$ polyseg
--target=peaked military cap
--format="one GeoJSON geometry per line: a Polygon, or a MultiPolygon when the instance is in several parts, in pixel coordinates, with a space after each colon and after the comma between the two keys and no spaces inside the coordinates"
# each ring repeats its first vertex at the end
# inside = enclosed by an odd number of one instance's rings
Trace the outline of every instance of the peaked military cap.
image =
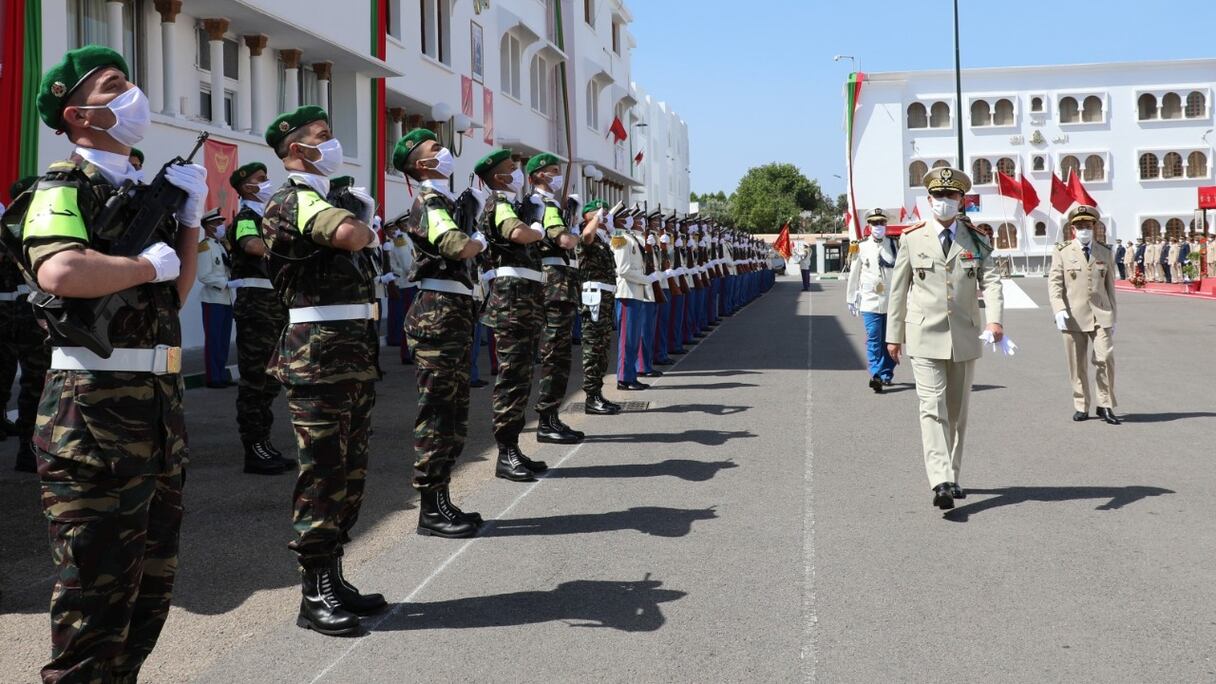
{"type": "Polygon", "coordinates": [[[880,222],[885,223],[889,220],[885,213],[881,208],[875,208],[866,214],[866,221],[871,224],[880,222]]]}
{"type": "Polygon", "coordinates": [[[1086,221],[1098,222],[1099,218],[1099,214],[1095,207],[1084,205],[1079,205],[1071,210],[1067,216],[1066,222],[1070,225],[1077,222],[1086,221]]]}
{"type": "Polygon", "coordinates": [[[145,162],[145,155],[139,148],[131,147],[129,156],[133,156],[139,160],[141,164],[145,162]]]}
{"type": "Polygon", "coordinates": [[[46,125],[55,130],[63,130],[62,112],[67,100],[79,85],[97,70],[107,67],[116,67],[129,79],[130,73],[127,63],[121,55],[110,48],[98,45],[87,45],[65,53],[63,60],[51,67],[42,78],[36,100],[37,109],[40,117],[46,125]]]}
{"type": "Polygon", "coordinates": [[[235,189],[239,189],[246,179],[259,171],[268,172],[267,167],[260,162],[253,162],[244,165],[235,170],[230,176],[229,181],[231,186],[235,189]]]}
{"type": "Polygon", "coordinates": [[[583,206],[581,214],[586,214],[609,208],[608,204],[603,199],[594,199],[583,206]]]}
{"type": "Polygon", "coordinates": [[[972,188],[972,180],[962,171],[948,167],[934,168],[924,176],[923,183],[928,191],[943,190],[965,193],[972,188]]]}
{"type": "Polygon", "coordinates": [[[306,105],[297,108],[293,111],[280,114],[268,127],[265,132],[265,140],[272,149],[276,149],[283,139],[300,128],[319,120],[329,122],[328,114],[320,107],[313,105],[306,105]]]}
{"type": "Polygon", "coordinates": [[[511,158],[511,154],[510,150],[504,149],[499,149],[491,152],[483,157],[475,164],[474,173],[482,177],[486,176],[497,166],[501,163],[511,158]]]}
{"type": "Polygon", "coordinates": [[[222,221],[223,217],[218,207],[210,210],[203,215],[200,221],[200,224],[206,224],[217,221],[222,221]]]}
{"type": "Polygon", "coordinates": [[[548,166],[555,165],[560,165],[562,162],[556,155],[546,152],[534,156],[530,158],[526,165],[525,171],[529,176],[548,166]]]}
{"type": "Polygon", "coordinates": [[[401,172],[405,172],[409,156],[418,146],[427,141],[437,141],[438,139],[434,132],[425,128],[415,128],[402,137],[395,145],[392,158],[393,167],[401,172]]]}

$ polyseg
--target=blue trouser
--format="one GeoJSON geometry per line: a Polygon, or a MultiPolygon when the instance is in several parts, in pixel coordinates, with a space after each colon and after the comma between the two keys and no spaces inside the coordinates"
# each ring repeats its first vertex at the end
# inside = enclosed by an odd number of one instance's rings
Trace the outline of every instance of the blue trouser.
{"type": "Polygon", "coordinates": [[[618,351],[617,382],[630,383],[637,381],[637,368],[638,348],[640,343],[642,331],[642,309],[645,304],[642,300],[619,298],[615,300],[619,333],[618,338],[618,351]]]}
{"type": "Polygon", "coordinates": [[[684,338],[683,329],[684,307],[685,295],[672,295],[669,305],[668,326],[666,330],[668,341],[668,352],[684,353],[684,338]]]}
{"type": "Polygon", "coordinates": [[[710,322],[716,324],[720,317],[720,301],[721,297],[722,281],[721,277],[716,277],[711,280],[711,297],[709,306],[710,322]]]}
{"type": "Polygon", "coordinates": [[[686,344],[691,344],[695,343],[695,328],[693,304],[696,298],[696,289],[690,288],[687,295],[684,297],[683,308],[683,314],[684,320],[682,333],[686,344]]]}
{"type": "Polygon", "coordinates": [[[638,342],[638,356],[636,364],[637,373],[648,373],[653,372],[654,350],[657,318],[657,308],[655,302],[643,302],[639,312],[641,320],[641,336],[638,342]]]}
{"type": "Polygon", "coordinates": [[[808,269],[801,269],[802,285],[803,291],[809,291],[811,288],[811,282],[810,277],[811,271],[808,269]]]}
{"type": "Polygon", "coordinates": [[[473,339],[470,353],[471,359],[470,378],[470,382],[476,382],[480,380],[478,361],[482,341],[486,333],[486,328],[479,322],[474,324],[473,339]]]}
{"type": "Polygon", "coordinates": [[[402,289],[389,285],[387,289],[387,311],[385,335],[386,346],[399,346],[403,345],[404,333],[404,322],[406,310],[406,299],[402,289]]]}
{"type": "Polygon", "coordinates": [[[582,336],[581,315],[575,315],[573,323],[572,338],[575,341],[581,342],[582,336]]]}
{"type": "Polygon", "coordinates": [[[888,352],[885,343],[887,316],[883,313],[862,312],[867,337],[866,344],[870,376],[876,376],[885,381],[892,379],[896,364],[888,352]]]}
{"type": "Polygon", "coordinates": [[[202,307],[202,319],[204,331],[205,373],[205,383],[210,384],[218,384],[227,382],[229,377],[226,368],[232,338],[233,316],[233,308],[229,305],[203,302],[202,307]]]}
{"type": "Polygon", "coordinates": [[[656,305],[656,317],[654,337],[654,360],[665,363],[670,362],[668,351],[669,343],[669,322],[672,304],[670,292],[665,291],[668,297],[667,301],[656,305]]]}
{"type": "Polygon", "coordinates": [[[703,288],[698,291],[698,298],[699,300],[697,308],[699,327],[700,331],[704,331],[708,323],[708,312],[709,288],[703,288]]]}

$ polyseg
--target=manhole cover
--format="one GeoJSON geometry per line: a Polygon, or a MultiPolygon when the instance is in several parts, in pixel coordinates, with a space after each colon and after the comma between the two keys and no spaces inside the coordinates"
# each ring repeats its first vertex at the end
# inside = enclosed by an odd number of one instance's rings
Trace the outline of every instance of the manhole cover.
{"type": "MultiPolygon", "coordinates": [[[[616,403],[622,406],[622,412],[642,412],[648,410],[650,406],[650,402],[642,401],[621,401],[616,403]]],[[[568,406],[566,413],[583,413],[585,406],[585,402],[574,402],[568,406]]]]}

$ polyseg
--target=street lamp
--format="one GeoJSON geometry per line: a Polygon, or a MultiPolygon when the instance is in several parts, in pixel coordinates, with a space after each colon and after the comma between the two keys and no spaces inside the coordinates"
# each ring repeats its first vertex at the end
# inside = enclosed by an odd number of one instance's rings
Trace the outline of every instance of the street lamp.
{"type": "Polygon", "coordinates": [[[857,71],[857,61],[855,57],[850,55],[836,55],[832,58],[834,62],[838,62],[844,59],[850,60],[852,65],[852,71],[855,72],[857,71]]]}

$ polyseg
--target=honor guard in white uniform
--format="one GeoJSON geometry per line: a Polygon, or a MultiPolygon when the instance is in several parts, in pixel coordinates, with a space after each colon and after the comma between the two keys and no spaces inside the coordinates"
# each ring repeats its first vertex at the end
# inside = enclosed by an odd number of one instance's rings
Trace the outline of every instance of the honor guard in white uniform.
{"type": "Polygon", "coordinates": [[[871,235],[860,243],[854,267],[849,271],[846,299],[851,315],[862,316],[865,326],[870,388],[876,393],[881,393],[884,386],[890,386],[896,364],[886,349],[887,310],[891,279],[898,247],[894,240],[886,236],[887,218],[882,209],[873,209],[866,217],[871,235]]]}

